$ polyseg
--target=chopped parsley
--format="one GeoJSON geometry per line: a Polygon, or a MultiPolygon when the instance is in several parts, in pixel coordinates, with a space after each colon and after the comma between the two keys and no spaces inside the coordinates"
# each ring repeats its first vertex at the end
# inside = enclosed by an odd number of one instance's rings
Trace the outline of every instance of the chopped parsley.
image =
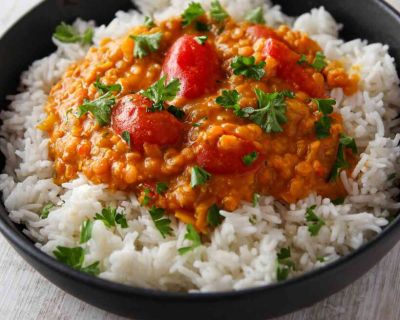
{"type": "Polygon", "coordinates": [[[340,197],[342,198],[338,198],[331,200],[331,203],[335,205],[340,205],[344,203],[345,199],[344,197],[340,197]]]}
{"type": "Polygon", "coordinates": [[[83,104],[79,106],[79,117],[81,117],[89,112],[93,115],[100,126],[105,126],[111,122],[111,115],[112,107],[116,102],[115,98],[110,91],[92,101],[85,99],[83,104]]]}
{"type": "Polygon", "coordinates": [[[231,66],[235,75],[242,75],[248,78],[252,78],[258,80],[260,80],[265,74],[264,68],[267,62],[262,61],[257,64],[254,62],[256,61],[254,56],[237,56],[232,59],[231,66]]]}
{"type": "Polygon", "coordinates": [[[346,161],[345,156],[344,149],[347,148],[351,149],[354,154],[358,153],[357,152],[357,147],[354,138],[352,138],[342,133],[341,133],[339,141],[338,151],[337,152],[337,156],[332,168],[329,178],[330,182],[336,179],[339,175],[340,171],[349,167],[349,163],[346,161]]]}
{"type": "Polygon", "coordinates": [[[58,246],[53,253],[57,260],[69,266],[74,269],[93,275],[98,275],[100,272],[99,267],[99,263],[98,261],[88,266],[83,267],[85,253],[83,248],[79,247],[67,248],[69,247],[58,246]]]}
{"type": "Polygon", "coordinates": [[[211,27],[207,24],[200,21],[196,21],[195,24],[195,29],[200,32],[207,32],[211,30],[211,27]]]}
{"type": "Polygon", "coordinates": [[[122,86],[119,84],[110,85],[106,85],[100,82],[99,77],[94,84],[94,86],[100,94],[101,95],[103,95],[108,92],[119,92],[122,90],[122,86]]]}
{"type": "Polygon", "coordinates": [[[144,25],[149,28],[151,28],[155,26],[156,26],[156,25],[153,18],[150,16],[145,16],[144,19],[144,25]]]}
{"type": "Polygon", "coordinates": [[[179,248],[178,251],[180,255],[183,255],[193,250],[198,247],[202,244],[200,236],[198,232],[197,232],[192,224],[188,224],[186,229],[187,231],[184,237],[185,241],[186,240],[192,241],[192,245],[190,246],[179,248]]]}
{"type": "Polygon", "coordinates": [[[308,64],[308,59],[306,55],[304,54],[303,53],[300,57],[300,58],[297,62],[297,64],[303,65],[304,64],[308,64]]]}
{"type": "Polygon", "coordinates": [[[171,222],[171,220],[167,218],[164,218],[165,213],[165,209],[152,206],[152,207],[149,211],[149,213],[156,227],[164,239],[168,235],[173,235],[173,230],[170,226],[171,222]]]}
{"type": "Polygon", "coordinates": [[[316,215],[314,211],[316,207],[315,205],[314,205],[306,209],[306,215],[305,217],[307,222],[308,230],[311,236],[317,236],[320,230],[325,224],[324,220],[316,215]]]}
{"type": "Polygon", "coordinates": [[[252,199],[252,201],[253,207],[257,207],[259,204],[260,194],[256,193],[254,193],[252,199]]]}
{"type": "Polygon", "coordinates": [[[152,52],[158,51],[163,33],[159,32],[157,33],[145,35],[139,35],[129,36],[135,41],[134,50],[134,57],[137,58],[142,58],[148,55],[152,52]]]}
{"type": "Polygon", "coordinates": [[[108,207],[102,209],[101,213],[96,213],[95,218],[93,219],[102,221],[106,227],[111,228],[109,227],[114,227],[118,224],[123,228],[127,228],[128,226],[125,215],[121,213],[117,213],[117,212],[116,208],[108,207]]]}
{"type": "Polygon", "coordinates": [[[255,151],[254,151],[250,153],[244,156],[243,156],[242,160],[245,166],[251,166],[257,159],[259,155],[259,153],[255,151]]]}
{"type": "Polygon", "coordinates": [[[61,24],[57,26],[53,35],[54,38],[64,43],[80,43],[83,45],[89,45],[93,43],[93,37],[94,33],[93,28],[90,27],[86,29],[83,33],[81,33],[75,28],[71,25],[65,24],[67,23],[62,22],[61,24]]]}
{"type": "Polygon", "coordinates": [[[286,248],[281,248],[279,253],[278,251],[277,256],[277,264],[278,262],[277,271],[277,280],[279,281],[283,281],[287,279],[291,270],[295,270],[295,264],[293,260],[291,258],[291,252],[290,247],[286,248]]]}
{"type": "Polygon", "coordinates": [[[197,42],[201,45],[202,45],[207,41],[208,37],[206,36],[198,36],[194,38],[196,42],[197,42]]]}
{"type": "Polygon", "coordinates": [[[298,64],[303,65],[307,65],[315,69],[319,72],[323,70],[327,65],[326,59],[325,55],[321,52],[317,52],[313,61],[311,64],[308,61],[308,59],[306,55],[302,54],[297,62],[298,64]]]}
{"type": "Polygon", "coordinates": [[[196,127],[201,127],[208,118],[209,117],[204,117],[202,118],[197,122],[191,124],[193,125],[191,126],[196,127]]]}
{"type": "Polygon", "coordinates": [[[237,90],[222,90],[222,94],[216,98],[215,102],[223,107],[227,109],[232,109],[235,115],[242,117],[245,115],[240,106],[239,101],[241,97],[237,90]]]}
{"type": "Polygon", "coordinates": [[[177,119],[182,120],[185,116],[186,115],[184,111],[180,109],[175,106],[172,105],[167,108],[167,111],[176,117],[177,119]]]}
{"type": "Polygon", "coordinates": [[[260,6],[251,11],[246,14],[245,19],[246,20],[253,23],[258,24],[265,24],[265,22],[263,8],[260,6]]]}
{"type": "Polygon", "coordinates": [[[316,260],[319,262],[324,263],[326,258],[323,256],[319,256],[321,257],[317,257],[316,260]]]}
{"type": "Polygon", "coordinates": [[[164,182],[157,182],[156,185],[156,193],[162,195],[160,194],[164,194],[168,189],[168,184],[164,182]]]}
{"type": "Polygon", "coordinates": [[[279,92],[267,93],[259,89],[255,89],[256,94],[258,102],[258,108],[246,108],[242,109],[250,120],[259,125],[265,132],[269,133],[274,132],[272,133],[283,132],[281,125],[287,122],[286,111],[286,105],[285,98],[294,98],[294,93],[289,91],[283,91],[279,92]]]}
{"type": "Polygon", "coordinates": [[[312,101],[316,103],[319,111],[320,112],[322,113],[322,117],[317,121],[316,121],[314,125],[315,129],[315,132],[318,139],[321,139],[329,137],[330,133],[331,123],[331,119],[329,116],[333,111],[333,106],[335,105],[336,101],[333,99],[313,99],[312,101]]]}
{"type": "Polygon", "coordinates": [[[207,216],[207,221],[208,225],[212,227],[216,227],[220,225],[223,222],[224,218],[225,217],[220,214],[220,208],[215,204],[214,204],[208,209],[207,216]]]}
{"type": "Polygon", "coordinates": [[[222,22],[229,17],[229,15],[224,8],[223,8],[218,0],[213,0],[211,3],[210,14],[211,18],[215,21],[220,22],[222,22]]]}
{"type": "Polygon", "coordinates": [[[151,190],[149,188],[145,188],[144,191],[144,195],[142,205],[144,206],[148,206],[150,202],[152,199],[151,195],[150,197],[151,190]]]}
{"type": "Polygon", "coordinates": [[[123,131],[121,135],[122,139],[130,146],[131,142],[130,134],[129,131],[123,131]]]}
{"type": "Polygon", "coordinates": [[[146,90],[139,92],[143,95],[153,101],[153,106],[146,111],[152,112],[157,111],[162,111],[164,106],[164,102],[173,100],[176,96],[180,89],[180,82],[177,78],[172,80],[167,84],[165,84],[166,80],[166,75],[156,82],[146,90]]]}
{"type": "Polygon", "coordinates": [[[204,184],[211,178],[211,174],[206,171],[200,167],[198,166],[194,166],[191,171],[191,187],[193,188],[200,185],[204,184]]]}
{"type": "Polygon", "coordinates": [[[85,243],[91,239],[93,226],[93,221],[91,220],[87,220],[82,222],[80,230],[80,239],[79,243],[81,244],[85,243]]]}
{"type": "Polygon", "coordinates": [[[46,219],[48,216],[51,210],[51,209],[55,207],[55,204],[54,204],[50,202],[47,202],[49,203],[45,204],[40,213],[40,218],[42,219],[46,219]]]}
{"type": "Polygon", "coordinates": [[[185,27],[189,25],[194,21],[205,14],[205,10],[202,7],[200,3],[196,2],[191,2],[182,15],[182,23],[183,27],[185,27]]]}

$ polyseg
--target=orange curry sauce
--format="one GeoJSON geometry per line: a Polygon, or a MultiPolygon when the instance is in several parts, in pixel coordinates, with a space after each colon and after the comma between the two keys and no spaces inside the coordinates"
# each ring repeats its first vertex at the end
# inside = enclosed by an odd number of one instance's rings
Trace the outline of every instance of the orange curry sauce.
{"type": "MultiPolygon", "coordinates": [[[[322,116],[312,98],[327,98],[328,89],[341,86],[348,95],[357,91],[358,80],[356,75],[348,76],[338,62],[330,62],[320,73],[308,63],[300,64],[290,62],[304,54],[311,63],[321,48],[305,34],[282,26],[275,30],[246,22],[238,23],[230,19],[225,20],[223,30],[206,16],[200,19],[212,27],[210,31],[198,32],[193,26],[183,27],[181,18],[170,19],[150,28],[142,25],[118,40],[104,39],[99,47],[92,47],[85,59],[71,66],[58,83],[52,88],[46,109],[48,116],[38,127],[50,134],[49,153],[54,162],[54,180],[59,184],[75,179],[80,171],[93,183],[106,183],[111,190],[134,191],[142,202],[145,196],[150,200],[147,205],[161,207],[185,223],[192,223],[200,231],[207,232],[207,210],[214,204],[230,212],[239,207],[241,201],[251,201],[254,194],[272,195],[282,202],[293,203],[313,192],[334,199],[345,196],[345,191],[339,179],[329,181],[329,175],[336,159],[340,135],[344,130],[341,116],[334,112],[330,116],[332,122],[328,138],[318,139],[315,133],[315,124],[322,116]],[[206,45],[214,51],[218,68],[208,76],[203,71],[189,70],[189,82],[198,80],[201,90],[188,95],[180,94],[165,106],[172,104],[186,113],[176,124],[161,115],[153,122],[160,140],[178,132],[180,136],[176,143],[149,143],[134,139],[135,133],[131,136],[131,146],[126,142],[112,123],[100,126],[91,113],[79,117],[79,107],[85,100],[94,100],[101,95],[93,84],[97,79],[106,85],[121,84],[122,90],[115,94],[116,104],[113,108],[123,108],[125,103],[142,103],[135,93],[150,87],[166,72],[163,66],[170,47],[184,35],[207,35],[206,45]],[[215,101],[223,90],[236,90],[240,95],[240,106],[257,108],[256,87],[268,93],[285,90],[295,92],[295,98],[285,98],[287,122],[282,124],[283,131],[267,133],[258,125],[248,119],[236,116],[231,110],[224,108],[215,101]],[[231,60],[238,55],[255,57],[255,62],[265,61],[265,75],[259,80],[233,74],[231,60]],[[162,32],[159,49],[142,58],[135,58],[133,54],[135,42],[130,35],[151,34],[162,32]],[[202,167],[202,163],[211,168],[211,178],[203,184],[195,187],[191,187],[191,173],[194,166],[202,167]],[[245,153],[256,149],[258,156],[256,163],[242,172],[236,158],[242,159],[245,153]],[[154,188],[157,182],[165,182],[169,188],[159,195],[154,188]],[[273,44],[284,45],[285,51],[274,52],[273,44]]],[[[209,68],[215,56],[200,52],[197,56],[191,53],[187,59],[196,61],[201,68],[209,68]]],[[[353,165],[355,160],[346,149],[349,162],[353,165]]],[[[176,59],[176,51],[168,59],[176,59]]]]}

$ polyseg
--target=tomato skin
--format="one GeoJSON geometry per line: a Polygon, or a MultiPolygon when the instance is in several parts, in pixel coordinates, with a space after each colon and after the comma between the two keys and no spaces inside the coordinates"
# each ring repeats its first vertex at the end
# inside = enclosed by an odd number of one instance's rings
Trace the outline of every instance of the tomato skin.
{"type": "Polygon", "coordinates": [[[129,131],[131,142],[131,146],[139,150],[143,150],[143,143],[155,144],[160,146],[175,145],[182,141],[184,125],[177,120],[173,115],[166,111],[147,112],[147,108],[151,107],[152,101],[145,97],[139,94],[134,94],[125,96],[117,103],[112,112],[112,126],[115,132],[120,135],[125,131],[129,131]]]}
{"type": "Polygon", "coordinates": [[[167,77],[168,81],[176,78],[180,80],[181,84],[180,96],[184,97],[188,99],[193,99],[201,96],[207,92],[210,92],[216,89],[216,82],[221,74],[218,57],[215,50],[207,41],[203,44],[198,43],[195,39],[195,35],[185,35],[176,40],[168,52],[162,68],[163,72],[167,77]]]}
{"type": "Polygon", "coordinates": [[[279,37],[277,33],[272,29],[269,28],[265,26],[259,25],[252,25],[254,26],[250,26],[247,30],[247,35],[254,40],[256,40],[260,38],[266,38],[264,39],[272,38],[279,39],[279,37]]]}
{"type": "Polygon", "coordinates": [[[250,166],[246,166],[243,162],[243,157],[253,152],[259,152],[252,142],[246,140],[240,139],[240,148],[233,150],[225,151],[221,150],[215,145],[204,143],[199,146],[196,156],[197,163],[208,172],[214,174],[239,174],[258,169],[262,162],[264,157],[258,153],[258,157],[250,166]]]}
{"type": "Polygon", "coordinates": [[[302,66],[297,63],[301,56],[295,52],[282,42],[271,38],[267,40],[267,41],[263,50],[263,56],[265,57],[270,56],[279,62],[279,65],[277,70],[278,76],[292,83],[298,88],[313,97],[325,97],[326,95],[324,85],[316,82],[310,74],[302,66]]]}

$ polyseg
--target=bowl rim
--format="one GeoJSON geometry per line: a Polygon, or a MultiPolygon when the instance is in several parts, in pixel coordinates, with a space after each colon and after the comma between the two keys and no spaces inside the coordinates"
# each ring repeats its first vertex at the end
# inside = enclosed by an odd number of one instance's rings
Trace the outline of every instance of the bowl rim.
{"type": "MultiPolygon", "coordinates": [[[[236,290],[208,292],[179,292],[133,286],[120,283],[87,274],[76,270],[58,261],[38,248],[22,231],[16,231],[8,226],[9,224],[20,225],[15,223],[9,218],[9,214],[4,205],[3,198],[0,201],[0,231],[7,240],[11,244],[28,256],[34,260],[38,261],[54,271],[68,276],[95,288],[111,291],[115,293],[133,295],[160,300],[199,301],[223,300],[246,295],[251,295],[266,291],[272,291],[286,287],[290,287],[320,276],[326,274],[340,266],[347,264],[356,259],[365,252],[372,250],[382,241],[391,234],[400,231],[400,214],[393,220],[378,234],[355,250],[323,266],[313,269],[302,274],[286,280],[265,285],[236,290]]],[[[43,1],[34,6],[23,15],[16,21],[0,36],[0,40],[17,24],[26,16],[46,2],[47,1],[43,1]]],[[[396,16],[400,24],[400,12],[396,10],[393,6],[384,0],[374,0],[387,9],[386,10],[396,16]]]]}

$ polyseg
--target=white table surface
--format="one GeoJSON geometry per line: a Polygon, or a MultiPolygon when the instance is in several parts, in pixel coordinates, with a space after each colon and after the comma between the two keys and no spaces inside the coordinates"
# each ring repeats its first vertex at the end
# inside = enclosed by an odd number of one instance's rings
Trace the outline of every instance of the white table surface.
{"type": "MultiPolygon", "coordinates": [[[[33,268],[20,258],[0,234],[0,320],[7,320],[15,319],[22,320],[34,319],[47,320],[59,319],[68,320],[89,320],[93,319],[116,320],[121,318],[91,306],[63,292],[36,272],[33,268]]],[[[325,319],[334,320],[400,320],[400,242],[381,262],[359,280],[340,292],[311,307],[280,318],[275,320],[321,320],[325,319]]],[[[41,0],[0,0],[0,35],[26,11],[41,0]]],[[[400,0],[389,0],[392,4],[400,9],[400,0]]]]}

